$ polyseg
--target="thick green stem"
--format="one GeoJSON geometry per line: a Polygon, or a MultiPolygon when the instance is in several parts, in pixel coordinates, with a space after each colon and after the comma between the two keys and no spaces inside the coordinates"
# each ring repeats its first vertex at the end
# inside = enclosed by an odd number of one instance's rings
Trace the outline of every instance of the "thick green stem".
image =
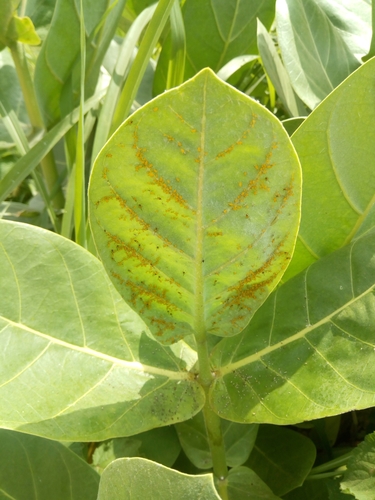
{"type": "MultiPolygon", "coordinates": [[[[23,95],[26,107],[31,124],[34,129],[44,129],[44,123],[38,106],[33,84],[24,50],[21,43],[15,42],[9,46],[15,66],[23,95]]],[[[41,166],[44,178],[50,195],[54,193],[52,197],[52,202],[55,209],[62,209],[64,206],[64,198],[62,190],[58,180],[58,174],[53,154],[50,151],[41,161],[41,166]]]]}
{"type": "Polygon", "coordinates": [[[196,278],[195,289],[196,308],[195,311],[195,323],[194,325],[199,367],[199,381],[205,392],[206,400],[203,412],[206,429],[213,465],[213,470],[217,489],[220,495],[223,500],[228,500],[227,485],[227,479],[228,471],[226,463],[225,449],[220,417],[212,410],[209,400],[209,392],[215,376],[211,368],[209,354],[205,324],[204,295],[204,259],[203,236],[204,235],[203,212],[204,158],[206,125],[206,89],[204,86],[201,132],[200,156],[198,181],[197,190],[197,241],[195,259],[196,278]]]}

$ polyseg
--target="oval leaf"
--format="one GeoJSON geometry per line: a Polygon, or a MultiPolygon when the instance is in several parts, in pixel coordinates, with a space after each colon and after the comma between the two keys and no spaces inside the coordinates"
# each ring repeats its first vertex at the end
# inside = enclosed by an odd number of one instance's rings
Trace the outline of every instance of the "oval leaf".
{"type": "Polygon", "coordinates": [[[196,359],[195,352],[182,343],[171,348],[163,347],[150,337],[143,322],[123,301],[114,288],[100,262],[81,247],[53,233],[27,225],[0,220],[0,350],[2,358],[0,365],[0,426],[61,440],[94,441],[135,434],[156,427],[185,420],[199,411],[204,403],[204,392],[188,373],[196,359]]]}
{"type": "Polygon", "coordinates": [[[368,131],[375,128],[375,94],[373,88],[375,76],[375,57],[362,66],[348,78],[309,116],[291,138],[299,156],[303,172],[303,199],[301,223],[294,256],[284,279],[291,277],[301,271],[316,260],[348,243],[359,234],[375,226],[375,173],[372,160],[375,156],[375,143],[368,131]]]}
{"type": "Polygon", "coordinates": [[[300,168],[297,158],[285,131],[278,120],[263,107],[217,78],[210,70],[206,69],[180,87],[167,92],[141,108],[124,123],[102,150],[95,164],[90,183],[91,225],[98,251],[117,288],[128,303],[140,313],[152,331],[160,340],[172,342],[203,328],[208,333],[224,336],[239,334],[279,280],[289,261],[294,245],[299,219],[300,189],[300,168]]]}
{"type": "Polygon", "coordinates": [[[213,350],[213,362],[216,366],[217,378],[211,394],[211,400],[216,412],[225,419],[241,422],[258,422],[278,424],[291,424],[373,406],[375,399],[375,344],[373,331],[375,304],[375,234],[374,232],[320,260],[278,289],[256,314],[248,328],[234,339],[223,339],[213,350]]]}
{"type": "Polygon", "coordinates": [[[220,500],[215,488],[212,474],[200,475],[188,475],[142,458],[125,458],[116,460],[109,465],[102,474],[99,490],[98,500],[143,500],[149,498],[152,490],[152,500],[191,500],[195,499],[220,500]]]}

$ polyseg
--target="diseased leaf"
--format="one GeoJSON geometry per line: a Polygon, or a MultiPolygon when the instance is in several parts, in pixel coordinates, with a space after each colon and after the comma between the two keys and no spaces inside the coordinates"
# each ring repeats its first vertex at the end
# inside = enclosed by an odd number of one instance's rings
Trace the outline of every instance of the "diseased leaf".
{"type": "Polygon", "coordinates": [[[99,475],[86,463],[70,450],[60,443],[12,431],[1,429],[0,434],[0,498],[6,500],[10,499],[19,500],[28,500],[32,498],[45,499],[64,500],[68,498],[72,500],[96,500],[99,486],[99,475]]]}
{"type": "Polygon", "coordinates": [[[375,486],[375,432],[366,436],[364,441],[355,449],[353,450],[352,455],[347,465],[347,469],[341,482],[341,488],[344,493],[352,494],[357,500],[372,500],[374,496],[375,486]]]}
{"type": "Polygon", "coordinates": [[[228,476],[228,500],[282,500],[274,494],[271,490],[257,475],[254,471],[246,467],[237,467],[230,470],[228,476]]]}
{"type": "Polygon", "coordinates": [[[196,354],[182,342],[171,348],[162,347],[150,337],[143,322],[123,301],[112,285],[99,261],[89,253],[74,243],[48,231],[22,224],[0,220],[0,351],[1,355],[0,372],[0,426],[61,440],[97,441],[113,437],[130,435],[189,418],[199,411],[204,401],[203,391],[187,372],[195,362],[196,354]]]}
{"type": "MultiPolygon", "coordinates": [[[[211,469],[213,465],[203,414],[200,412],[192,418],[175,426],[180,440],[181,445],[186,455],[197,468],[202,469],[211,469]]],[[[229,467],[235,467],[241,465],[247,460],[254,445],[258,430],[258,425],[248,425],[240,424],[223,420],[221,423],[226,454],[226,462],[229,467]]]]}
{"type": "Polygon", "coordinates": [[[103,472],[100,484],[98,500],[144,500],[150,497],[151,490],[153,500],[195,500],[221,500],[215,489],[212,474],[190,476],[148,460],[139,458],[124,458],[112,462],[103,472]]]}
{"type": "Polygon", "coordinates": [[[220,80],[207,68],[187,83],[160,96],[129,117],[103,148],[95,163],[90,182],[90,217],[94,240],[105,267],[124,299],[141,314],[153,333],[163,342],[174,342],[203,328],[208,333],[223,336],[235,335],[244,328],[256,310],[277,283],[289,262],[299,221],[300,181],[299,164],[283,127],[266,109],[220,80]]]}
{"type": "Polygon", "coordinates": [[[301,223],[295,251],[292,261],[283,279],[286,280],[301,271],[311,263],[346,244],[375,225],[375,171],[373,167],[373,159],[375,155],[375,142],[368,131],[375,128],[375,58],[361,67],[346,80],[305,120],[292,137],[292,139],[300,159],[303,171],[303,198],[301,223]]]}
{"type": "Polygon", "coordinates": [[[313,109],[353,71],[361,64],[344,40],[345,22],[350,15],[349,21],[355,19],[352,13],[358,0],[353,1],[353,7],[346,10],[338,7],[342,0],[330,0],[331,8],[324,9],[324,5],[329,3],[318,0],[276,0],[276,21],[278,38],[285,67],[289,74],[293,87],[301,99],[309,108],[313,109]],[[341,29],[336,27],[337,23],[341,29]],[[339,18],[333,21],[334,17],[339,18]]]}
{"type": "MultiPolygon", "coordinates": [[[[234,58],[246,54],[257,54],[256,20],[258,17],[269,30],[274,19],[275,0],[221,0],[217,1],[205,0],[187,0],[184,4],[182,10],[186,35],[185,81],[193,76],[205,67],[210,67],[214,72],[218,72],[224,65],[234,58]]],[[[163,49],[159,58],[155,76],[154,93],[159,94],[165,91],[170,49],[170,34],[163,44],[163,49]]]]}
{"type": "Polygon", "coordinates": [[[315,263],[274,292],[256,314],[248,327],[237,337],[223,340],[214,347],[212,359],[217,377],[211,392],[211,403],[217,413],[224,418],[240,422],[258,422],[278,424],[290,424],[337,414],[352,410],[375,406],[375,344],[373,330],[375,305],[374,300],[375,278],[375,233],[372,232],[315,263]]]}
{"type": "Polygon", "coordinates": [[[316,456],[316,452],[314,444],[309,439],[298,433],[286,428],[267,425],[260,425],[258,433],[257,440],[246,465],[257,473],[260,478],[270,487],[275,494],[282,496],[301,485],[310,471],[314,463],[316,456]]]}

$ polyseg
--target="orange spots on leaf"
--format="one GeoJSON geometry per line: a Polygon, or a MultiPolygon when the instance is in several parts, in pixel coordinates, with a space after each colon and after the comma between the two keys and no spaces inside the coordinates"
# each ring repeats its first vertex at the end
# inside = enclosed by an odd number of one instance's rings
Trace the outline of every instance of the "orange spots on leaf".
{"type": "Polygon", "coordinates": [[[207,236],[212,237],[222,236],[223,234],[223,232],[221,231],[218,231],[214,232],[207,232],[207,236]]]}
{"type": "Polygon", "coordinates": [[[158,107],[154,107],[153,110],[155,112],[159,111],[158,110],[158,107]]]}
{"type": "Polygon", "coordinates": [[[106,156],[108,158],[112,158],[113,155],[111,153],[107,153],[106,156]]]}

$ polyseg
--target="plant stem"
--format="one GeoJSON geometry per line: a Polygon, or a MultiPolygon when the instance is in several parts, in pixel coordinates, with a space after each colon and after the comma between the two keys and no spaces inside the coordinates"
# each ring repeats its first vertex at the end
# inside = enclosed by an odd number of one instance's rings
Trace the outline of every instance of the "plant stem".
{"type": "MultiPolygon", "coordinates": [[[[20,43],[14,42],[9,47],[13,59],[20,84],[29,118],[33,129],[44,129],[44,123],[38,106],[32,79],[30,73],[24,49],[20,43]]],[[[64,205],[64,198],[63,193],[58,181],[58,174],[53,154],[50,151],[41,161],[41,166],[43,174],[48,190],[49,194],[54,193],[52,199],[53,205],[55,209],[62,209],[64,205]]]]}

